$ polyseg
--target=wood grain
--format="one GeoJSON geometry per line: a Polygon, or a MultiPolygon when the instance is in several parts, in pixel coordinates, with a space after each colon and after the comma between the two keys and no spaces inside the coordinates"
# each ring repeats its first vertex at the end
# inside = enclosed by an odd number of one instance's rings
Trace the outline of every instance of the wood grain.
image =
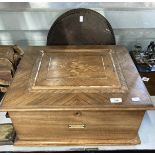
{"type": "Polygon", "coordinates": [[[103,140],[105,139],[99,140],[101,139],[93,139],[93,140],[92,142],[89,138],[88,140],[84,139],[82,140],[84,141],[78,141],[76,138],[75,140],[73,139],[65,143],[64,144],[64,140],[60,140],[58,141],[54,140],[50,141],[29,141],[27,140],[23,141],[25,140],[16,141],[14,145],[17,146],[68,146],[72,145],[71,146],[77,145],[88,146],[86,145],[92,146],[90,145],[94,146],[98,146],[102,145],[100,146],[107,145],[105,146],[110,145],[110,146],[113,145],[135,145],[140,144],[140,140],[138,136],[132,139],[117,139],[113,140],[109,139],[103,140]]]}
{"type": "Polygon", "coordinates": [[[46,92],[55,92],[60,93],[59,92],[65,91],[65,93],[69,92],[73,93],[74,92],[78,93],[79,92],[85,92],[89,93],[92,92],[96,93],[98,91],[106,92],[110,91],[117,92],[124,92],[127,88],[123,80],[122,75],[118,75],[117,72],[120,68],[118,64],[115,59],[115,64],[113,64],[115,55],[114,56],[111,50],[96,50],[95,51],[83,50],[78,50],[78,53],[74,51],[70,50],[70,52],[63,52],[63,50],[55,52],[45,51],[41,51],[34,67],[31,82],[30,90],[35,92],[38,91],[46,90],[46,92]],[[119,77],[121,76],[121,79],[117,78],[119,77]]]}
{"type": "Polygon", "coordinates": [[[18,68],[15,76],[5,96],[0,110],[9,112],[9,116],[10,116],[17,134],[16,145],[85,145],[119,144],[136,144],[140,142],[138,139],[138,130],[142,121],[145,111],[149,109],[155,109],[145,86],[140,77],[131,59],[127,50],[121,46],[97,46],[63,46],[41,47],[31,47],[26,50],[23,58],[18,68]],[[115,104],[110,102],[110,98],[122,98],[122,102],[115,104]],[[139,97],[139,101],[135,102],[131,99],[134,97],[139,97]]]}
{"type": "MultiPolygon", "coordinates": [[[[21,111],[44,110],[50,110],[73,109],[77,108],[82,110],[89,109],[97,109],[101,110],[117,108],[126,110],[126,108],[131,109],[139,110],[146,109],[154,109],[152,102],[148,93],[130,57],[128,51],[124,47],[120,46],[57,46],[51,47],[31,47],[27,49],[23,58],[19,66],[15,77],[9,89],[7,94],[5,95],[1,110],[6,111],[13,111],[17,110],[21,111]],[[48,61],[43,62],[40,66],[46,69],[38,72],[37,77],[39,88],[34,85],[33,79],[37,73],[35,69],[39,66],[37,60],[40,55],[40,50],[43,50],[52,55],[54,53],[58,53],[58,55],[64,54],[64,52],[68,53],[72,52],[79,53],[79,51],[85,53],[85,52],[99,55],[100,52],[97,52],[100,50],[108,54],[109,50],[113,52],[117,61],[112,62],[108,61],[110,66],[114,65],[116,68],[115,73],[110,73],[113,71],[105,72],[106,76],[111,75],[119,75],[112,78],[116,80],[116,82],[114,82],[108,78],[105,83],[103,81],[102,86],[95,87],[96,81],[96,77],[92,78],[88,78],[81,84],[87,84],[85,88],[81,88],[78,84],[79,80],[75,80],[74,84],[76,84],[77,89],[73,89],[73,86],[69,86],[65,89],[62,89],[64,78],[59,78],[63,81],[60,81],[59,89],[51,89],[54,84],[50,82],[46,84],[47,89],[39,89],[45,87],[44,82],[43,85],[40,81],[41,78],[47,78],[47,73],[48,68],[44,67],[48,61]],[[110,102],[110,98],[118,98],[118,97],[122,98],[123,103],[115,105],[110,102]],[[137,97],[141,98],[139,102],[133,102],[131,97],[137,97]],[[110,88],[105,87],[104,83],[105,84],[113,84],[110,88]],[[118,63],[119,67],[116,67],[118,63]],[[36,87],[35,91],[33,89],[36,87]]],[[[62,75],[62,70],[59,70],[59,75],[63,76],[62,75]]],[[[54,72],[49,72],[52,77],[54,72]]]]}
{"type": "Polygon", "coordinates": [[[90,111],[64,111],[66,112],[60,111],[56,111],[54,112],[27,112],[21,113],[23,112],[9,112],[9,115],[12,119],[15,128],[17,133],[17,144],[22,145],[22,142],[25,141],[25,145],[28,145],[26,141],[29,141],[29,145],[33,145],[34,142],[36,145],[43,145],[49,143],[52,145],[68,145],[75,144],[73,145],[81,144],[86,144],[84,145],[92,144],[90,145],[97,144],[106,144],[110,141],[105,140],[111,140],[110,143],[112,144],[119,143],[127,141],[132,141],[129,143],[136,143],[131,140],[136,139],[137,133],[142,120],[143,119],[144,111],[90,111]],[[84,124],[86,128],[69,128],[69,125],[75,125],[79,125],[84,124]],[[21,144],[20,143],[21,140],[21,144]],[[38,144],[37,143],[38,140],[38,144]]]}

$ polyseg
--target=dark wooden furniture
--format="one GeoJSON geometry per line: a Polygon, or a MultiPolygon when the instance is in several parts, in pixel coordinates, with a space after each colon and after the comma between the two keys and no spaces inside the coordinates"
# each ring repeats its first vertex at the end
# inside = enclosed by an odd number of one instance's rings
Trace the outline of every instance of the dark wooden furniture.
{"type": "Polygon", "coordinates": [[[26,50],[23,58],[20,63],[14,79],[7,93],[4,98],[2,105],[1,110],[8,112],[11,119],[17,135],[15,145],[33,146],[38,145],[92,145],[115,144],[136,144],[140,143],[138,136],[138,130],[143,119],[144,114],[146,110],[155,109],[151,102],[150,97],[131,59],[127,50],[121,46],[99,46],[57,46],[47,47],[30,47],[26,50]]]}
{"type": "Polygon", "coordinates": [[[54,22],[49,31],[47,38],[47,45],[114,45],[115,43],[115,39],[112,27],[105,17],[95,11],[89,9],[79,8],[81,9],[76,9],[70,10],[63,14],[54,22]]]}
{"type": "Polygon", "coordinates": [[[148,78],[150,79],[148,81],[144,81],[144,85],[145,84],[148,91],[151,96],[155,96],[155,71],[153,72],[139,72],[139,73],[142,79],[143,78],[145,77],[148,78]]]}
{"type": "MultiPolygon", "coordinates": [[[[136,66],[139,73],[142,79],[144,79],[142,78],[147,79],[147,78],[149,79],[145,81],[145,79],[144,82],[144,83],[148,91],[151,96],[155,96],[155,69],[153,69],[151,70],[149,66],[146,64],[141,63],[137,63],[137,62],[134,55],[133,51],[130,51],[130,54],[135,64],[135,66],[136,66]]],[[[155,66],[155,64],[151,64],[154,66],[155,66]]]]}

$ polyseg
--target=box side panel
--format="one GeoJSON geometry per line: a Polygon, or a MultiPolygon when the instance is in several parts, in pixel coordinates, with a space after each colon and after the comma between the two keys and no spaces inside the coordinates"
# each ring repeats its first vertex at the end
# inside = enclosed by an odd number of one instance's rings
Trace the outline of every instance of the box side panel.
{"type": "Polygon", "coordinates": [[[138,131],[140,125],[144,115],[144,111],[64,111],[57,111],[53,112],[8,112],[13,122],[17,135],[17,142],[24,141],[30,142],[28,145],[35,141],[37,145],[41,142],[43,143],[50,142],[56,145],[62,144],[60,145],[79,144],[97,144],[95,143],[101,144],[107,141],[112,140],[114,144],[116,140],[117,141],[122,140],[127,143],[131,140],[135,139],[137,135],[138,131]]]}

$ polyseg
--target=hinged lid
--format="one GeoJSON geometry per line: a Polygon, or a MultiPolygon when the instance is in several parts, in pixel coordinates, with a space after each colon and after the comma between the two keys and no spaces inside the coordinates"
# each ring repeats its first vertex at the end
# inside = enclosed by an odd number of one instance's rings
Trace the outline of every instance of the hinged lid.
{"type": "Polygon", "coordinates": [[[126,49],[120,46],[99,46],[68,46],[36,47],[32,47],[27,50],[20,64],[17,72],[8,92],[5,97],[3,102],[2,109],[7,111],[12,110],[16,111],[21,110],[59,110],[80,109],[84,110],[93,109],[103,110],[108,109],[142,109],[148,109],[153,107],[147,91],[126,49]],[[133,100],[133,98],[138,98],[138,101],[133,100]]]}

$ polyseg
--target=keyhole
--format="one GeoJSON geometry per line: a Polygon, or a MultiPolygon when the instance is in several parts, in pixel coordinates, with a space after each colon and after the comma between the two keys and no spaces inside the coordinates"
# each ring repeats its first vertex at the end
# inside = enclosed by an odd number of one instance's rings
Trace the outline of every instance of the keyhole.
{"type": "Polygon", "coordinates": [[[79,111],[75,113],[75,116],[81,116],[81,111],[80,113],[79,111]]]}

